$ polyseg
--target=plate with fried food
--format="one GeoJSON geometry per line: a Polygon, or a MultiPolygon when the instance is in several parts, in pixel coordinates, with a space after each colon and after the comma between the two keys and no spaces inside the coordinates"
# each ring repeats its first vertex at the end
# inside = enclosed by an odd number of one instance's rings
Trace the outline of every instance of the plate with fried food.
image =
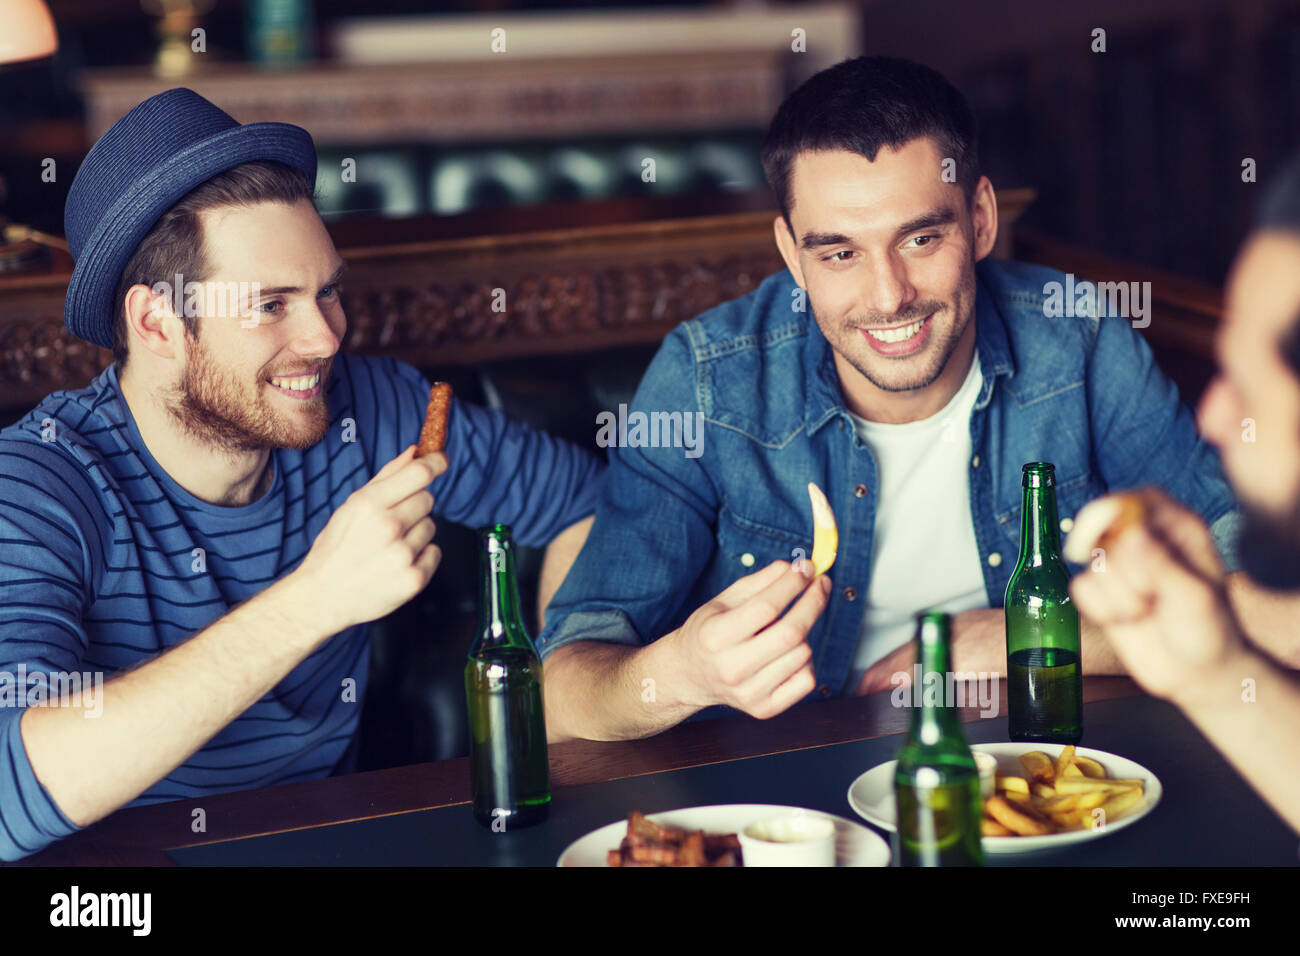
{"type": "Polygon", "coordinates": [[[744,866],[740,835],[749,826],[774,818],[822,818],[833,823],[835,831],[835,865],[846,867],[889,866],[891,854],[888,844],[871,830],[854,821],[818,811],[774,805],[743,804],[695,807],[650,814],[632,811],[628,817],[595,830],[569,845],[560,856],[557,866],[744,866]]]}
{"type": "MultiPolygon", "coordinates": [[[[1132,760],[1105,752],[1072,745],[1009,743],[975,744],[970,749],[990,754],[998,761],[993,793],[983,801],[982,840],[985,853],[1015,853],[1050,849],[1103,836],[1132,824],[1150,812],[1161,799],[1162,787],[1154,773],[1132,760]]],[[[855,811],[869,822],[891,832],[897,827],[893,781],[896,761],[887,761],[862,774],[850,786],[847,799],[855,811]]]]}

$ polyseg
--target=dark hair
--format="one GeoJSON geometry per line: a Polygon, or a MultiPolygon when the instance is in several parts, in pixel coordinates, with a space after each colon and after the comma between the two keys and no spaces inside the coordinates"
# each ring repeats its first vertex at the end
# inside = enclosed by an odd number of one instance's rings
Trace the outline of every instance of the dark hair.
{"type": "Polygon", "coordinates": [[[955,160],[956,180],[969,200],[980,177],[977,148],[977,129],[974,117],[962,94],[934,69],[907,60],[876,56],[846,60],[809,78],[782,103],[764,139],[761,156],[766,176],[788,222],[790,206],[790,176],[795,159],[801,152],[839,150],[854,152],[873,162],[882,145],[896,150],[918,137],[933,136],[943,157],[955,160]]]}
{"type": "MultiPolygon", "coordinates": [[[[255,161],[233,167],[208,180],[184,196],[157,221],[138,246],[123,271],[116,290],[113,330],[113,356],[120,370],[126,363],[128,352],[128,334],[124,302],[127,291],[136,283],[152,287],[157,282],[172,282],[175,275],[180,274],[188,281],[201,281],[208,266],[205,257],[200,215],[205,210],[228,206],[246,206],[264,202],[294,203],[299,199],[313,199],[312,186],[299,171],[275,161],[255,161]]],[[[182,315],[187,333],[192,336],[197,334],[198,317],[182,315]]]]}

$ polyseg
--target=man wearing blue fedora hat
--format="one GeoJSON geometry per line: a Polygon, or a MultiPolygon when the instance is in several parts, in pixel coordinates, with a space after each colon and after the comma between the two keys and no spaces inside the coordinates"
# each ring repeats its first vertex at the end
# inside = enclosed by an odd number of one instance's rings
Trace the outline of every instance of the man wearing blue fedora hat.
{"type": "Polygon", "coordinates": [[[367,626],[423,590],[441,559],[432,516],[463,524],[509,523],[524,544],[550,544],[551,577],[561,577],[584,536],[602,466],[592,455],[487,410],[453,401],[445,453],[414,456],[430,388],[420,372],[393,360],[340,354],[346,321],[338,296],[343,264],[311,202],[317,157],[307,131],[278,122],[242,125],[194,92],[176,88],[146,100],[117,122],[89,152],[69,192],[64,223],[76,265],[66,298],[66,325],[75,335],[114,351],[115,363],[85,389],[55,393],[0,436],[0,857],[21,858],[127,804],[150,803],[323,776],[348,766],[368,670],[367,626]]]}

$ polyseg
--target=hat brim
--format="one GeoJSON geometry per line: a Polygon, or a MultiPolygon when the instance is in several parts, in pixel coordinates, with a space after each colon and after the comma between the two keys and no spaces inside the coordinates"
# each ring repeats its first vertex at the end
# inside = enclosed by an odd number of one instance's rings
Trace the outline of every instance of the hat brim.
{"type": "Polygon", "coordinates": [[[144,237],[165,212],[189,192],[220,173],[247,162],[266,160],[283,163],[303,173],[314,190],[317,163],[314,143],[305,129],[285,123],[255,123],[233,127],[200,141],[171,156],[131,186],[101,218],[76,261],[65,299],[65,324],[72,333],[103,348],[112,348],[116,288],[127,264],[144,237]]]}

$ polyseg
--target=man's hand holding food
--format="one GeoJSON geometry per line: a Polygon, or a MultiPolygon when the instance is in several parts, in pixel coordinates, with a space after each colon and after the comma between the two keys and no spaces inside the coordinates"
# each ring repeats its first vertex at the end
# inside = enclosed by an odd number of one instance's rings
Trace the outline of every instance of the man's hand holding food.
{"type": "Polygon", "coordinates": [[[777,715],[796,703],[816,687],[807,635],[827,605],[832,583],[824,574],[813,578],[812,563],[802,559],[793,565],[781,560],[740,579],[695,611],[680,628],[665,637],[678,664],[679,695],[695,710],[726,704],[762,720],[777,715]]]}
{"type": "Polygon", "coordinates": [[[1236,699],[1251,652],[1231,611],[1225,587],[1225,575],[1209,530],[1199,517],[1157,489],[1149,488],[1122,496],[1140,507],[1129,511],[1127,519],[1116,506],[1116,496],[1097,500],[1082,512],[1067,548],[1088,558],[1088,569],[1075,577],[1070,590],[1079,609],[1104,630],[1126,669],[1148,692],[1186,706],[1203,696],[1227,692],[1236,699]],[[1100,529],[1088,527],[1097,512],[1119,519],[1100,529]]]}
{"type": "MultiPolygon", "coordinates": [[[[1209,532],[1200,519],[1157,489],[1143,489],[1131,498],[1141,506],[1131,523],[1097,539],[1084,527],[1085,535],[1066,544],[1086,551],[1099,546],[1104,557],[1074,579],[1071,590],[1078,607],[1101,625],[1130,674],[1146,691],[1174,702],[1290,825],[1300,833],[1300,788],[1295,787],[1294,730],[1300,723],[1300,681],[1248,641],[1230,607],[1223,570],[1209,532]]],[[[1089,507],[1114,511],[1114,499],[1102,499],[1089,507]]],[[[1082,511],[1074,532],[1079,532],[1086,516],[1082,511]]]]}
{"type": "Polygon", "coordinates": [[[828,604],[832,581],[805,559],[793,564],[781,560],[739,579],[696,610],[677,629],[642,647],[586,640],[572,642],[555,650],[546,661],[549,684],[570,691],[547,694],[547,731],[551,743],[578,737],[589,739],[632,739],[659,733],[709,706],[730,706],[761,720],[777,715],[807,696],[817,686],[808,634],[828,604]]]}
{"type": "Polygon", "coordinates": [[[436,529],[431,515],[434,499],[427,486],[448,468],[448,458],[442,451],[416,458],[414,445],[385,465],[369,482],[351,494],[333,514],[292,576],[309,585],[306,590],[315,612],[333,633],[385,616],[424,590],[441,560],[441,551],[433,542],[436,529]]]}

